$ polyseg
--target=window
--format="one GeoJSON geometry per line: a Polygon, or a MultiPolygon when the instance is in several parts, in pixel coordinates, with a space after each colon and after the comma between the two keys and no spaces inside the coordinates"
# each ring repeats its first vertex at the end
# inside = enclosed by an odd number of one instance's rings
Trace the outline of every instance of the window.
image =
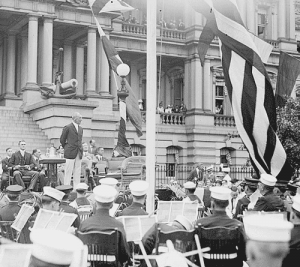
{"type": "Polygon", "coordinates": [[[167,156],[166,171],[166,176],[169,177],[175,177],[176,175],[176,166],[179,162],[179,150],[178,148],[174,146],[171,146],[167,148],[167,153],[166,158],[167,156]]]}
{"type": "Polygon", "coordinates": [[[268,16],[268,12],[267,14],[268,8],[266,7],[262,7],[258,10],[257,25],[257,35],[261,38],[267,38],[267,32],[268,16]]]}
{"type": "Polygon", "coordinates": [[[216,84],[215,101],[215,110],[216,114],[219,114],[223,115],[224,113],[224,101],[226,90],[224,82],[217,82],[216,84]]]}

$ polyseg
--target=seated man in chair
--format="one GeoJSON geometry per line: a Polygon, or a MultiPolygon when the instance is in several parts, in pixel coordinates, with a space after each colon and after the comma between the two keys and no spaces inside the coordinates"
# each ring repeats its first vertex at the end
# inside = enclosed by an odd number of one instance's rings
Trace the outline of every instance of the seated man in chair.
{"type": "Polygon", "coordinates": [[[39,149],[33,149],[32,155],[34,160],[34,164],[35,164],[34,170],[38,172],[40,174],[38,175],[39,179],[40,186],[41,192],[43,189],[43,187],[47,185],[47,181],[46,174],[45,175],[46,170],[45,166],[39,162],[41,159],[41,150],[39,149]]]}
{"type": "MultiPolygon", "coordinates": [[[[199,219],[196,223],[199,227],[211,228],[214,227],[238,228],[241,233],[240,235],[240,239],[238,242],[237,261],[235,267],[239,266],[243,266],[243,261],[246,261],[245,247],[244,232],[242,223],[238,220],[229,218],[226,212],[226,208],[229,204],[229,200],[231,192],[231,190],[227,188],[223,187],[210,187],[211,195],[211,208],[213,212],[211,216],[199,219]]],[[[201,237],[200,240],[201,243],[201,237]]]]}
{"type": "Polygon", "coordinates": [[[14,153],[10,159],[9,162],[9,166],[12,167],[13,171],[13,176],[16,181],[18,185],[20,185],[24,188],[26,187],[22,178],[24,176],[29,176],[31,179],[29,187],[27,189],[28,191],[32,191],[34,189],[37,182],[39,176],[38,172],[33,170],[35,166],[33,158],[33,156],[29,153],[25,151],[26,143],[24,140],[20,141],[19,140],[19,144],[20,150],[14,153]]]}
{"type": "Polygon", "coordinates": [[[81,166],[81,173],[84,178],[85,183],[91,183],[93,188],[94,187],[96,186],[95,182],[93,178],[93,169],[92,171],[93,165],[94,160],[95,162],[94,156],[88,152],[88,144],[85,142],[82,143],[83,152],[81,166]]]}

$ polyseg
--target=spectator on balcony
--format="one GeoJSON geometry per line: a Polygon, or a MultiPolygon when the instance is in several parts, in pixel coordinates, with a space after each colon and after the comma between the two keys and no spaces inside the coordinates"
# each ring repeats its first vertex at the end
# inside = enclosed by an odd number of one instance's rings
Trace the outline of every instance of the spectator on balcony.
{"type": "Polygon", "coordinates": [[[145,13],[143,16],[142,23],[141,24],[143,25],[147,25],[147,17],[145,13]]]}
{"type": "Polygon", "coordinates": [[[184,103],[182,102],[180,106],[180,112],[185,114],[187,110],[187,109],[184,103]]]}
{"type": "Polygon", "coordinates": [[[223,115],[224,113],[223,106],[221,104],[220,107],[219,114],[223,115]]]}
{"type": "Polygon", "coordinates": [[[131,23],[132,17],[131,13],[127,19],[125,19],[125,22],[130,23],[131,23]]]}
{"type": "Polygon", "coordinates": [[[163,106],[163,102],[162,101],[158,104],[160,105],[157,107],[157,113],[160,114],[165,112],[165,110],[163,106]]]}
{"type": "Polygon", "coordinates": [[[167,28],[167,25],[165,21],[161,18],[159,22],[159,25],[163,28],[167,28]]]}
{"type": "Polygon", "coordinates": [[[177,28],[179,30],[184,30],[185,29],[185,25],[182,20],[183,19],[179,19],[179,20],[177,28]]]}
{"type": "Polygon", "coordinates": [[[172,29],[176,29],[176,25],[175,20],[171,20],[168,24],[167,22],[167,28],[172,29]]]}
{"type": "Polygon", "coordinates": [[[144,100],[140,99],[139,98],[138,103],[139,108],[142,112],[144,110],[143,107],[143,101],[144,100]]]}
{"type": "Polygon", "coordinates": [[[180,109],[178,105],[174,105],[176,106],[173,106],[172,111],[174,113],[179,113],[180,111],[180,109]]]}
{"type": "Polygon", "coordinates": [[[215,111],[216,109],[215,113],[218,114],[220,113],[220,107],[221,106],[217,105],[215,111]]]}
{"type": "Polygon", "coordinates": [[[166,109],[165,108],[165,113],[172,113],[172,105],[168,105],[166,109]]]}

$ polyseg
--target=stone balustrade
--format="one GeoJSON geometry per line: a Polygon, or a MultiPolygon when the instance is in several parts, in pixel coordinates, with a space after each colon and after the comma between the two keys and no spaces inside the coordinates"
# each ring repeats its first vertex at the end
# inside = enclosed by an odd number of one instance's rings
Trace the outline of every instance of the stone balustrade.
{"type": "Polygon", "coordinates": [[[122,26],[122,32],[132,33],[137,34],[146,35],[147,33],[147,29],[146,25],[135,24],[127,23],[123,23],[122,26]]]}
{"type": "Polygon", "coordinates": [[[164,28],[160,28],[160,36],[165,38],[178,39],[186,39],[186,32],[181,30],[171,29],[164,28]]]}
{"type": "Polygon", "coordinates": [[[185,115],[182,113],[162,113],[160,114],[161,122],[162,124],[175,125],[185,125],[185,115]]]}
{"type": "Polygon", "coordinates": [[[214,124],[215,126],[230,127],[234,127],[236,126],[235,121],[233,116],[220,115],[216,114],[214,116],[214,124]]]}

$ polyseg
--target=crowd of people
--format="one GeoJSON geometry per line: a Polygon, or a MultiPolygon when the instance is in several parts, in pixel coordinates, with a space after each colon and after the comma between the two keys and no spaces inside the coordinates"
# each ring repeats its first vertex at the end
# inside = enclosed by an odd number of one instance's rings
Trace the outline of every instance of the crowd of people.
{"type": "Polygon", "coordinates": [[[158,108],[157,106],[157,112],[158,114],[165,113],[186,113],[187,109],[184,103],[181,103],[181,105],[171,105],[171,104],[166,106],[166,107],[163,106],[163,102],[162,101],[159,104],[158,108]]]}
{"type": "MultiPolygon", "coordinates": [[[[34,209],[19,233],[16,241],[23,243],[33,243],[30,266],[69,266],[76,257],[79,262],[78,253],[84,248],[81,234],[97,231],[104,232],[119,231],[119,241],[117,246],[119,266],[125,264],[145,267],[145,262],[133,260],[133,253],[156,254],[158,231],[168,232],[178,230],[191,232],[195,229],[202,244],[201,230],[217,227],[225,228],[229,231],[236,229],[234,250],[220,255],[218,259],[228,260],[229,266],[242,266],[247,263],[251,266],[297,266],[299,258],[300,241],[299,237],[300,213],[300,192],[294,184],[278,184],[276,178],[269,174],[263,174],[246,177],[241,181],[230,177],[230,166],[222,166],[222,175],[214,173],[215,167],[199,164],[188,175],[183,187],[175,180],[170,181],[170,187],[176,195],[182,193],[175,199],[184,203],[194,203],[198,215],[192,220],[181,212],[170,223],[156,222],[144,233],[140,241],[140,247],[133,246],[127,242],[126,226],[116,217],[131,216],[152,216],[145,209],[149,187],[148,181],[135,180],[130,183],[128,188],[121,188],[117,179],[110,177],[101,178],[98,185],[94,179],[95,166],[100,162],[107,162],[103,148],[98,148],[94,140],[90,140],[89,144],[82,141],[81,114],[75,113],[72,118],[72,122],[63,128],[60,140],[61,145],[56,152],[53,146],[47,152],[49,157],[66,158],[65,166],[58,166],[58,174],[61,184],[48,186],[47,175],[47,167],[40,164],[41,152],[38,148],[31,153],[26,152],[26,141],[19,141],[19,150],[15,152],[10,148],[6,150],[7,156],[2,162],[3,171],[1,189],[5,192],[0,201],[0,222],[14,222],[24,204],[31,205],[34,209]],[[66,233],[58,234],[53,230],[36,229],[35,224],[42,210],[55,214],[72,214],[74,219],[66,233]],[[68,240],[77,244],[78,249],[73,248],[69,250],[55,245],[68,240]],[[40,185],[41,193],[35,193],[38,181],[40,185]],[[61,255],[65,253],[70,256],[61,258],[52,255],[61,255]],[[23,179],[25,176],[30,178],[28,186],[23,179]],[[13,184],[8,185],[8,179],[13,179],[13,184]],[[45,249],[45,242],[50,245],[45,249]],[[263,244],[272,244],[267,247],[263,244]]],[[[204,258],[205,266],[225,266],[223,261],[215,262],[215,255],[206,251],[203,255],[190,258],[197,267],[204,258]]],[[[157,205],[154,214],[158,214],[161,206],[157,205]]],[[[229,234],[219,238],[232,238],[229,234]]],[[[162,266],[179,266],[172,263],[162,266]]],[[[0,242],[8,242],[0,238],[0,242]]]]}

